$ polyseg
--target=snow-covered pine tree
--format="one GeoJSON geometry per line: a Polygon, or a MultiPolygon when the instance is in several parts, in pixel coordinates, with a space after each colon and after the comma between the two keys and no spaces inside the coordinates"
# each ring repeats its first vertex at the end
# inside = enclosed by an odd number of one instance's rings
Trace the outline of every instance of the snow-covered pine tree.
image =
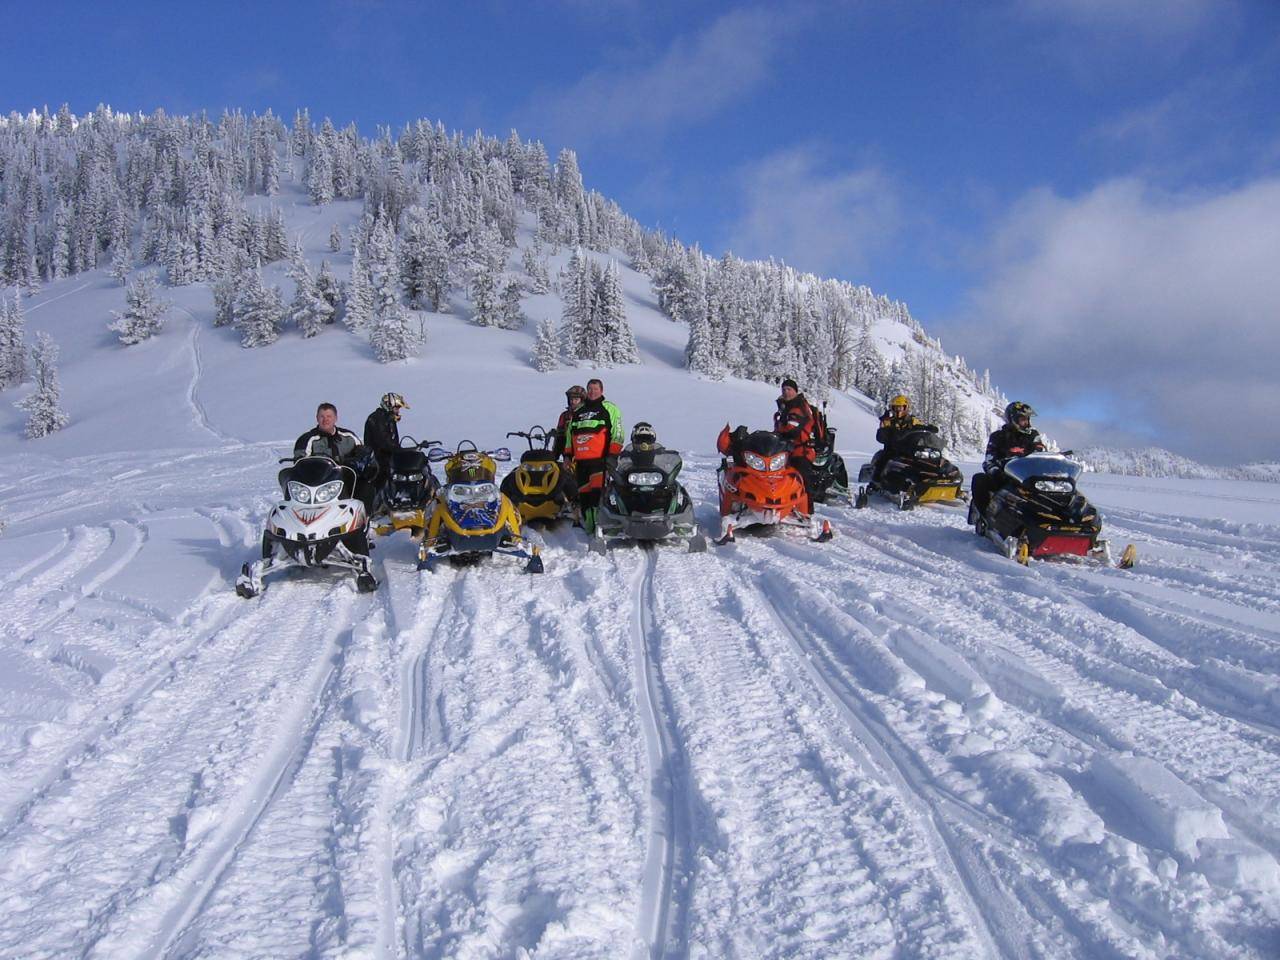
{"type": "Polygon", "coordinates": [[[521,288],[519,282],[513,279],[508,279],[503,285],[499,310],[499,324],[503,329],[512,330],[523,328],[526,319],[521,309],[521,288]]]}
{"type": "Polygon", "coordinates": [[[329,250],[332,252],[337,252],[341,250],[342,234],[340,226],[336,223],[332,225],[329,237],[329,250]]]}
{"type": "Polygon", "coordinates": [[[546,261],[542,254],[542,243],[535,237],[533,243],[523,249],[522,256],[522,266],[529,279],[530,290],[536,294],[544,294],[550,291],[550,283],[546,261]]]}
{"type": "Polygon", "coordinates": [[[564,306],[558,335],[561,354],[567,358],[595,361],[597,356],[599,340],[595,322],[596,304],[595,290],[590,262],[585,256],[581,248],[576,247],[561,275],[560,287],[564,306]]]}
{"type": "Polygon", "coordinates": [[[498,232],[492,229],[485,229],[475,240],[472,266],[473,272],[470,289],[473,311],[473,322],[481,326],[499,326],[502,321],[502,302],[501,275],[506,258],[506,249],[498,232]]]}
{"type": "Polygon", "coordinates": [[[126,305],[124,312],[112,311],[114,319],[107,327],[117,333],[121,342],[126,345],[133,345],[144,341],[159,332],[165,321],[165,316],[171,304],[158,298],[158,287],[154,276],[150,273],[144,273],[127,286],[125,295],[126,305]]]}
{"type": "Polygon", "coordinates": [[[110,275],[119,282],[122,286],[126,284],[131,270],[132,263],[131,252],[127,241],[114,245],[112,262],[110,270],[110,275]]]}
{"type": "Polygon", "coordinates": [[[340,318],[343,302],[343,289],[341,285],[333,274],[327,261],[322,261],[315,280],[315,289],[318,296],[324,301],[326,309],[324,323],[331,324],[340,318]]]}
{"type": "Polygon", "coordinates": [[[319,293],[305,260],[298,259],[293,262],[288,274],[295,284],[295,292],[287,312],[287,320],[295,325],[304,338],[315,337],[326,324],[332,322],[333,308],[319,293]]]}
{"type": "Polygon", "coordinates": [[[14,405],[27,413],[26,436],[33,439],[46,436],[63,428],[68,422],[68,416],[61,406],[60,385],[57,369],[58,348],[48,334],[42,332],[37,334],[36,343],[31,352],[35,367],[36,390],[14,405]]]}
{"type": "Polygon", "coordinates": [[[370,326],[369,339],[376,357],[383,364],[417,355],[421,349],[424,338],[424,333],[414,314],[397,302],[386,309],[378,311],[370,326]]]}
{"type": "Polygon", "coordinates": [[[236,316],[236,306],[239,295],[239,288],[238,275],[230,272],[216,281],[212,286],[214,305],[213,323],[215,327],[225,326],[234,324],[236,316]]]}
{"type": "Polygon", "coordinates": [[[544,373],[557,368],[560,364],[560,358],[555,327],[552,321],[548,318],[544,318],[538,323],[534,346],[531,355],[531,362],[535,369],[544,373]]]}
{"type": "Polygon", "coordinates": [[[16,288],[12,300],[0,294],[0,390],[21,384],[26,378],[27,368],[26,364],[27,350],[25,340],[25,321],[18,292],[16,288]]]}
{"type": "Polygon", "coordinates": [[[351,278],[347,288],[346,301],[343,320],[347,327],[353,331],[362,330],[370,323],[374,313],[373,294],[365,264],[365,260],[358,235],[352,234],[352,259],[351,278]]]}
{"type": "Polygon", "coordinates": [[[248,348],[268,345],[275,342],[279,337],[284,318],[285,311],[280,290],[276,287],[269,288],[264,285],[260,270],[254,269],[244,275],[236,307],[235,326],[240,333],[242,346],[248,348]]]}
{"type": "Polygon", "coordinates": [[[604,363],[639,363],[639,354],[636,342],[626,314],[619,269],[617,261],[611,261],[600,277],[596,289],[597,325],[599,332],[598,359],[604,363]]]}

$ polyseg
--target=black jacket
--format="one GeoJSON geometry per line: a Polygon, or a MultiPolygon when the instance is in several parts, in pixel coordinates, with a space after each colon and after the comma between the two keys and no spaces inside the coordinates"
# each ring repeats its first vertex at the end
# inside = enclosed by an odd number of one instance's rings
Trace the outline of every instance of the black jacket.
{"type": "Polygon", "coordinates": [[[378,407],[367,417],[364,429],[364,445],[373,452],[379,463],[384,465],[390,462],[391,455],[400,447],[400,437],[398,429],[398,422],[394,415],[383,407],[378,407]]]}
{"type": "Polygon", "coordinates": [[[1037,430],[1018,430],[1007,424],[990,435],[987,446],[983,469],[988,472],[1000,468],[1007,460],[1033,452],[1043,452],[1046,448],[1037,430]]]}
{"type": "Polygon", "coordinates": [[[363,449],[357,436],[346,428],[337,427],[333,435],[326,435],[317,427],[299,436],[294,447],[294,456],[299,457],[312,455],[329,457],[339,463],[348,465],[362,453],[363,449]]]}
{"type": "Polygon", "coordinates": [[[889,453],[895,452],[897,443],[902,436],[908,432],[921,429],[927,426],[924,422],[915,417],[910,415],[900,418],[894,418],[890,411],[886,411],[881,417],[876,435],[877,442],[881,443],[889,453]]]}

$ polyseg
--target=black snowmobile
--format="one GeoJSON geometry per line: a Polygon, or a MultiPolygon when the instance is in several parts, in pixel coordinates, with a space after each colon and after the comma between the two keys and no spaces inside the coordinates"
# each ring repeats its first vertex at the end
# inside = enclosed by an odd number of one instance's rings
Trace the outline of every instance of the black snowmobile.
{"type": "Polygon", "coordinates": [[[842,457],[835,451],[834,442],[835,429],[828,429],[828,442],[814,445],[815,457],[811,464],[809,493],[813,503],[826,503],[833,498],[839,498],[852,502],[847,469],[842,457]]]}
{"type": "Polygon", "coordinates": [[[378,583],[371,573],[367,534],[368,518],[363,502],[354,496],[356,473],[351,467],[341,465],[326,457],[309,456],[298,458],[283,458],[278,462],[292,464],[279,472],[278,481],[286,499],[271,510],[263,535],[261,559],[244,564],[235,585],[240,597],[251,598],[262,592],[265,575],[292,567],[319,568],[334,566],[346,568],[356,574],[356,586],[362,592],[376,590],[378,583]]]}
{"type": "Polygon", "coordinates": [[[689,552],[701,552],[707,549],[706,538],[698,532],[690,494],[676,481],[683,465],[679,452],[656,445],[627,446],[608,469],[596,518],[595,535],[588,544],[588,550],[604,554],[607,540],[618,539],[642,541],[687,540],[689,552]]]}
{"type": "Polygon", "coordinates": [[[407,529],[413,537],[420,537],[427,526],[428,515],[439,487],[439,483],[431,468],[428,453],[431,448],[442,446],[441,442],[432,440],[419,442],[410,437],[403,437],[400,448],[392,452],[389,475],[385,479],[379,495],[379,505],[374,523],[375,532],[383,536],[407,529]]]}
{"type": "MultiPolygon", "coordinates": [[[[1032,558],[1078,557],[1113,564],[1109,542],[1101,538],[1102,520],[1098,512],[1077,489],[1076,482],[1084,468],[1065,453],[1038,452],[1010,459],[1003,466],[1004,484],[992,495],[985,511],[980,513],[971,507],[970,518],[978,535],[988,537],[1011,559],[1026,565],[1032,558]]],[[[1136,561],[1136,550],[1131,543],[1124,550],[1118,566],[1128,570],[1136,561]]]]}
{"type": "Polygon", "coordinates": [[[903,510],[909,510],[922,503],[949,502],[965,499],[960,469],[945,458],[943,442],[934,425],[911,430],[898,439],[892,454],[888,454],[878,480],[873,480],[874,464],[864,464],[860,469],[858,481],[861,486],[854,502],[856,508],[866,508],[873,493],[893,501],[903,510]]]}

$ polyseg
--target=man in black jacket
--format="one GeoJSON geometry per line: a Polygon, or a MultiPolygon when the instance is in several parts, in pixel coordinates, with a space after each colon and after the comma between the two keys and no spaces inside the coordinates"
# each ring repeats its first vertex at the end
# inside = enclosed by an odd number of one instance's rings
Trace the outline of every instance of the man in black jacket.
{"type": "Polygon", "coordinates": [[[379,407],[372,412],[366,420],[364,428],[364,446],[371,451],[379,467],[379,476],[385,478],[390,475],[392,455],[400,448],[400,438],[398,427],[401,410],[411,407],[399,393],[388,393],[383,395],[379,407]]]}
{"type": "Polygon", "coordinates": [[[377,469],[366,461],[366,452],[359,439],[354,433],[337,425],[337,408],[328,402],[319,404],[316,413],[316,427],[300,436],[295,443],[293,454],[295,458],[310,456],[328,457],[341,465],[348,466],[355,470],[357,479],[354,495],[365,503],[366,513],[371,510],[374,491],[371,481],[377,469]]]}
{"type": "Polygon", "coordinates": [[[971,483],[971,500],[968,519],[972,525],[985,510],[991,497],[1004,483],[1003,466],[1010,459],[1046,449],[1038,431],[1031,426],[1031,419],[1036,412],[1025,402],[1015,401],[1005,408],[1005,424],[990,435],[981,472],[974,474],[971,483]]]}

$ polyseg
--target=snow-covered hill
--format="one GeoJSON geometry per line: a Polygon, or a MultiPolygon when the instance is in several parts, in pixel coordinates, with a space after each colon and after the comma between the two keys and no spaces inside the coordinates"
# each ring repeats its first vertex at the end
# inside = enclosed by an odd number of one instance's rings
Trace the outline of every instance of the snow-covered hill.
{"type": "MultiPolygon", "coordinates": [[[[575,528],[550,530],[542,577],[497,562],[420,574],[404,535],[381,540],[373,558],[381,589],[362,596],[340,575],[285,576],[246,602],[230,586],[240,563],[254,555],[275,491],[276,460],[328,399],[355,428],[387,389],[410,398],[402,428],[420,438],[500,444],[508,430],[550,420],[592,366],[540,374],[528,363],[536,320],[562,313],[558,294],[527,294],[523,330],[475,326],[468,296],[430,314],[421,356],[380,365],[365,338],[336,326],[246,350],[234,328],[212,326],[213,296],[204,281],[163,290],[174,306],[158,336],[125,348],[105,326],[124,295],[104,266],[45,283],[23,302],[28,327],[58,340],[68,428],[38,441],[20,441],[21,414],[0,404],[0,431],[11,439],[0,482],[0,957],[568,957],[1273,958],[1280,950],[1280,491],[1273,483],[1086,475],[1112,541],[1139,545],[1137,570],[1010,562],[968,531],[960,510],[822,507],[836,532],[829,545],[757,536],[704,554],[620,548],[592,556],[575,528]]],[[[583,256],[617,260],[641,363],[598,370],[629,424],[644,417],[687,456],[686,480],[706,530],[716,527],[714,435],[725,421],[766,425],[777,388],[759,381],[694,377],[682,366],[689,329],[660,311],[649,279],[617,248],[583,256]]],[[[327,249],[334,223],[348,239],[366,212],[357,199],[317,205],[287,176],[272,200],[312,267],[326,257],[345,279],[352,253],[327,249]]],[[[875,406],[859,393],[833,390],[829,415],[851,465],[872,449],[875,406]]],[[[506,269],[515,274],[538,226],[522,210],[506,269]]],[[[291,290],[280,262],[263,268],[264,280],[291,290]]],[[[564,244],[548,263],[552,277],[572,253],[564,244]]]]}

